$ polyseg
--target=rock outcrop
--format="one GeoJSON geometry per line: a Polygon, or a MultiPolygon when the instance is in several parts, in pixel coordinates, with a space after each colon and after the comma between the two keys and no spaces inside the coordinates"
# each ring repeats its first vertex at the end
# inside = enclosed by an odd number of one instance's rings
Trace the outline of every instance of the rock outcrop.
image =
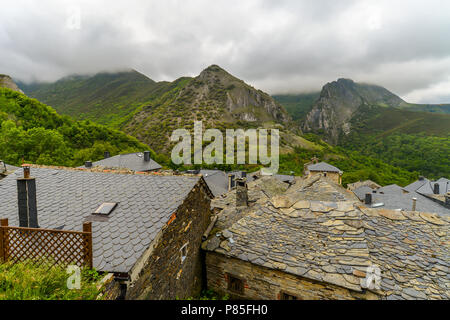
{"type": "Polygon", "coordinates": [[[23,93],[23,92],[16,84],[9,75],[0,74],[0,87],[4,87],[18,92],[23,93]]]}
{"type": "Polygon", "coordinates": [[[407,104],[403,100],[383,87],[372,85],[356,83],[349,79],[339,79],[325,85],[322,90],[319,98],[310,112],[309,112],[303,125],[303,130],[316,132],[321,131],[324,133],[330,143],[337,143],[341,134],[347,135],[351,130],[351,125],[350,121],[357,110],[366,106],[374,105],[383,106],[398,107],[407,104]]]}

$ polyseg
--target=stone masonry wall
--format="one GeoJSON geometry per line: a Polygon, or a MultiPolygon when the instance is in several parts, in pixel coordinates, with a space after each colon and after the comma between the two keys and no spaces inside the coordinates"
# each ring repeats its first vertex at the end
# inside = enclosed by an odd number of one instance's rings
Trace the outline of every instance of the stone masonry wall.
{"type": "Polygon", "coordinates": [[[300,299],[309,300],[322,300],[335,299],[342,300],[365,299],[378,299],[378,296],[370,292],[358,292],[334,285],[307,279],[280,271],[259,266],[234,258],[229,258],[221,254],[211,252],[207,252],[206,257],[207,279],[208,289],[212,289],[222,295],[228,294],[232,299],[246,299],[275,300],[280,299],[281,292],[296,296],[300,299]],[[236,294],[228,290],[228,274],[244,280],[244,295],[236,294]]]}
{"type": "Polygon", "coordinates": [[[203,257],[200,248],[202,235],[209,225],[211,216],[210,207],[210,199],[207,194],[204,185],[199,182],[190,193],[183,203],[169,221],[160,240],[139,276],[138,280],[127,290],[126,299],[181,299],[194,296],[200,292],[202,288],[203,257]],[[182,254],[180,250],[187,242],[187,256],[183,262],[181,258],[182,254]]]}
{"type": "Polygon", "coordinates": [[[338,184],[340,184],[342,183],[341,176],[340,177],[339,173],[333,172],[328,172],[324,173],[324,172],[311,171],[310,174],[311,177],[317,175],[322,175],[326,174],[327,179],[328,178],[332,181],[338,184]]]}

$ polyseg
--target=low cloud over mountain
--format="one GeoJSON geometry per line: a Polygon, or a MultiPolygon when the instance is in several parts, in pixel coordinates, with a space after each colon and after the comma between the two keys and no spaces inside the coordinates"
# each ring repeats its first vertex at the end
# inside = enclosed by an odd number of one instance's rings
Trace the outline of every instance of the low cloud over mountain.
{"type": "Polygon", "coordinates": [[[0,71],[22,81],[52,81],[70,74],[82,74],[117,70],[132,67],[156,80],[173,80],[182,75],[194,75],[207,65],[218,64],[245,81],[270,93],[300,92],[320,89],[323,83],[343,76],[360,82],[381,83],[406,100],[412,102],[442,103],[450,101],[450,43],[447,38],[450,27],[450,3],[446,1],[297,1],[250,1],[240,2],[199,0],[195,1],[132,1],[122,2],[100,1],[31,1],[19,0],[2,7],[0,14],[0,71]]]}

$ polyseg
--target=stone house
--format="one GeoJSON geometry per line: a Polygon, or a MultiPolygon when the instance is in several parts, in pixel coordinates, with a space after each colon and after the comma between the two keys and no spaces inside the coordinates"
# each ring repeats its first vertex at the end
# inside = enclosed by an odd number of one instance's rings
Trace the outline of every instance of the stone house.
{"type": "Polygon", "coordinates": [[[352,193],[322,176],[314,176],[305,179],[297,178],[290,186],[284,185],[272,177],[267,177],[248,183],[246,187],[238,188],[221,199],[213,200],[212,206],[220,209],[213,231],[201,246],[205,250],[208,288],[237,299],[450,299],[449,257],[450,252],[449,231],[450,221],[448,217],[422,212],[383,210],[368,208],[362,205],[352,193]],[[239,194],[247,192],[247,201],[240,201],[243,197],[239,194]]]}
{"type": "MultiPolygon", "coordinates": [[[[81,231],[82,222],[92,221],[93,239],[93,266],[99,271],[112,273],[114,279],[111,291],[121,292],[121,298],[132,299],[170,299],[190,297],[199,293],[203,285],[203,262],[200,248],[203,233],[210,223],[210,203],[212,195],[201,176],[124,173],[120,171],[107,171],[53,167],[31,166],[31,173],[36,185],[37,221],[39,228],[81,231]]],[[[8,218],[10,225],[19,227],[17,185],[17,180],[23,173],[19,170],[0,181],[0,218],[8,218]]],[[[105,294],[113,299],[115,294],[105,294]]]]}
{"type": "Polygon", "coordinates": [[[312,177],[317,175],[321,175],[333,181],[338,184],[342,184],[342,177],[343,173],[340,169],[325,162],[320,162],[315,158],[313,158],[311,163],[305,164],[304,169],[304,176],[307,178],[312,177]]]}

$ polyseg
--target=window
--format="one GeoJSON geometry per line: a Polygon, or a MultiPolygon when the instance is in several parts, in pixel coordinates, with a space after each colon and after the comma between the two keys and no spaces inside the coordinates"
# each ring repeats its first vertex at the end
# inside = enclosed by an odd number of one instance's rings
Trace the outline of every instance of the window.
{"type": "Polygon", "coordinates": [[[95,214],[104,215],[108,215],[116,208],[117,204],[118,203],[104,203],[93,213],[95,214]]]}
{"type": "Polygon", "coordinates": [[[244,290],[244,281],[241,279],[235,276],[228,274],[228,290],[239,294],[243,294],[244,290]]]}
{"type": "Polygon", "coordinates": [[[183,245],[180,250],[181,256],[181,262],[183,263],[187,256],[188,249],[187,251],[187,249],[188,243],[187,243],[183,245]]]}
{"type": "Polygon", "coordinates": [[[294,295],[286,292],[281,291],[283,292],[280,292],[280,300],[301,300],[301,299],[294,295]]]}

